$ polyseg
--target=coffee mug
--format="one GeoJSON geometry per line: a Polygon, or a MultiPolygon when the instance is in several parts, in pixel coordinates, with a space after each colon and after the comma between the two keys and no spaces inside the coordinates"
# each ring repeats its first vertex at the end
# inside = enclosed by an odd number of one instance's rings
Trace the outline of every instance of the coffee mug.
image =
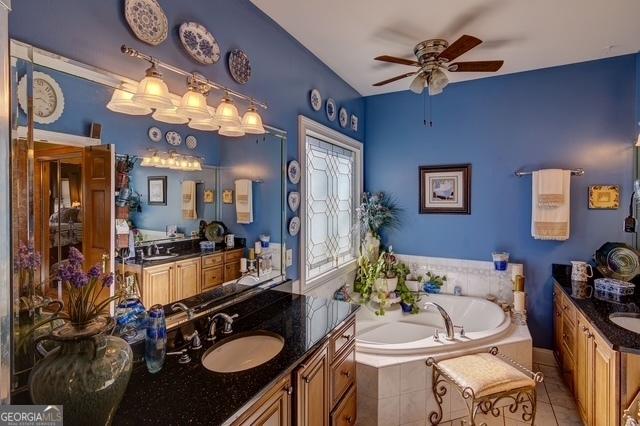
{"type": "Polygon", "coordinates": [[[593,271],[591,265],[583,261],[571,261],[572,267],[571,279],[574,281],[588,281],[588,277],[589,278],[593,277],[593,271]]]}

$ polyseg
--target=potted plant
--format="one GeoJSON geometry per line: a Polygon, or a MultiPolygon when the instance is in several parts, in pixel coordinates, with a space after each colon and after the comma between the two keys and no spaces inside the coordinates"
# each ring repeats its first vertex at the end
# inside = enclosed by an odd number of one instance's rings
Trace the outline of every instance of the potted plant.
{"type": "Polygon", "coordinates": [[[110,335],[115,323],[107,312],[110,302],[120,298],[120,294],[104,297],[103,290],[108,291],[114,280],[113,274],[104,274],[100,265],[93,266],[85,273],[83,269],[84,258],[78,250],[72,247],[66,260],[58,266],[55,278],[62,282],[66,290],[67,307],[60,301],[53,301],[59,307],[51,316],[35,325],[33,331],[45,324],[60,320],[65,323],[33,341],[38,351],[45,356],[31,371],[29,377],[30,394],[34,404],[60,404],[65,406],[65,419],[71,424],[109,424],[126,389],[132,371],[132,352],[130,346],[123,339],[110,335]],[[46,339],[60,347],[47,353],[41,345],[46,339]]]}
{"type": "Polygon", "coordinates": [[[410,280],[406,279],[410,276],[410,270],[405,264],[399,263],[396,267],[396,273],[398,276],[398,281],[397,292],[399,295],[401,300],[400,304],[403,312],[414,314],[419,312],[418,302],[420,301],[420,297],[417,288],[414,290],[409,286],[410,280]]]}
{"type": "Polygon", "coordinates": [[[379,278],[376,280],[375,285],[377,290],[386,292],[387,294],[395,291],[398,284],[398,275],[397,271],[398,261],[396,257],[393,253],[391,246],[388,252],[384,252],[378,257],[383,260],[383,266],[379,278]]]}
{"type": "Polygon", "coordinates": [[[400,212],[400,209],[392,198],[383,192],[372,194],[364,192],[362,196],[361,204],[357,209],[358,218],[361,232],[361,252],[369,257],[369,260],[373,262],[378,258],[380,243],[380,233],[383,228],[396,228],[400,224],[398,216],[400,212]]]}
{"type": "Polygon", "coordinates": [[[446,275],[440,276],[431,272],[427,272],[427,277],[426,282],[424,286],[424,291],[428,293],[439,293],[442,287],[447,281],[446,275]]]}
{"type": "Polygon", "coordinates": [[[424,278],[420,275],[415,276],[411,274],[409,274],[406,279],[405,284],[409,291],[415,292],[419,292],[424,281],[424,278]]]}
{"type": "Polygon", "coordinates": [[[368,256],[361,255],[358,259],[358,268],[354,285],[354,290],[360,294],[359,304],[365,304],[371,301],[378,303],[378,309],[375,311],[376,315],[384,315],[385,310],[388,305],[388,291],[379,287],[377,283],[379,279],[383,276],[385,267],[385,256],[383,254],[378,257],[376,261],[372,262],[368,256]]]}

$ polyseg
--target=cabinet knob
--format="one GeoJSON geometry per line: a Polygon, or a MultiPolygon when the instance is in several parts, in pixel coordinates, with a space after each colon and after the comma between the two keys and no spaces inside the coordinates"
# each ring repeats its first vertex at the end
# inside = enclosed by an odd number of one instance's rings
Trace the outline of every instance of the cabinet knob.
{"type": "Polygon", "coordinates": [[[563,310],[567,310],[568,309],[568,305],[564,304],[562,308],[563,310]]]}
{"type": "Polygon", "coordinates": [[[285,389],[288,395],[292,395],[293,391],[293,387],[291,386],[287,386],[289,387],[285,387],[285,389]]]}
{"type": "Polygon", "coordinates": [[[352,416],[345,416],[344,418],[347,423],[352,425],[354,420],[352,416]]]}
{"type": "Polygon", "coordinates": [[[351,371],[346,370],[348,371],[341,371],[341,374],[347,377],[348,378],[350,378],[352,373],[351,372],[351,371]]]}
{"type": "Polygon", "coordinates": [[[309,384],[311,380],[309,377],[305,376],[304,378],[303,376],[303,380],[305,381],[305,383],[309,384]]]}
{"type": "Polygon", "coordinates": [[[560,317],[561,315],[562,314],[558,311],[556,311],[555,314],[557,317],[560,317]]]}

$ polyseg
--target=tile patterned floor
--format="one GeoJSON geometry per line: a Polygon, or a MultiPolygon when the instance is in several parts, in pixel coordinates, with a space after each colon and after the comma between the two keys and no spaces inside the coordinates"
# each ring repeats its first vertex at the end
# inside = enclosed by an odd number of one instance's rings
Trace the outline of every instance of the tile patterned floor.
{"type": "MultiPolygon", "coordinates": [[[[537,392],[538,404],[535,424],[541,426],[582,426],[572,394],[562,380],[560,371],[555,362],[548,359],[534,359],[533,371],[543,371],[545,378],[544,383],[538,385],[537,392]]],[[[482,421],[486,422],[488,426],[520,426],[530,424],[522,422],[521,414],[517,413],[513,414],[504,409],[502,416],[496,418],[488,416],[478,418],[478,423],[482,421]]],[[[462,425],[466,424],[461,418],[450,422],[441,423],[446,426],[462,425]]]]}

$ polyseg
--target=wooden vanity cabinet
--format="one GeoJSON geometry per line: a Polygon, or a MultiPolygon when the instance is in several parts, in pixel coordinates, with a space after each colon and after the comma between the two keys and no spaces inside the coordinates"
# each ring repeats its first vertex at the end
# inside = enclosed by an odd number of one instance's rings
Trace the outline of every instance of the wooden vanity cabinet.
{"type": "Polygon", "coordinates": [[[286,376],[268,390],[263,397],[244,413],[239,419],[232,423],[235,426],[289,426],[291,423],[291,398],[293,390],[289,376],[286,376]]]}
{"type": "Polygon", "coordinates": [[[194,296],[201,292],[201,263],[200,258],[194,258],[175,262],[175,279],[173,287],[172,301],[180,300],[194,296]]]}
{"type": "Polygon", "coordinates": [[[147,308],[157,304],[164,305],[170,303],[174,279],[173,263],[142,268],[143,274],[140,291],[142,295],[142,302],[147,308]]]}
{"type": "Polygon", "coordinates": [[[202,291],[210,290],[220,285],[224,282],[224,256],[221,252],[216,254],[207,255],[202,257],[202,291]]]}
{"type": "Polygon", "coordinates": [[[302,426],[322,426],[328,424],[330,407],[329,384],[329,361],[328,346],[325,344],[298,369],[295,374],[296,392],[296,424],[302,426]]]}

